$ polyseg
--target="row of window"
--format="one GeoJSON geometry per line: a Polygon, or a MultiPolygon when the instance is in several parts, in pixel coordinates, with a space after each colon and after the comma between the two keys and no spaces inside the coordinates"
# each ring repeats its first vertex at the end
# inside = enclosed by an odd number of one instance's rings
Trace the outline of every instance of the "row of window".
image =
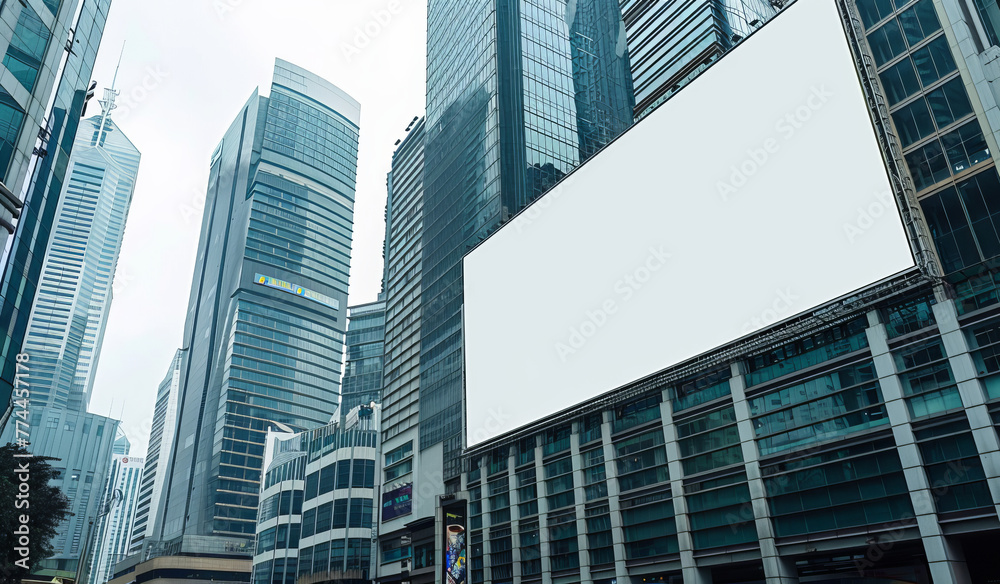
{"type": "Polygon", "coordinates": [[[375,460],[343,460],[328,465],[306,476],[305,487],[305,500],[312,500],[318,496],[331,492],[336,489],[361,488],[374,488],[375,460]]]}
{"type": "Polygon", "coordinates": [[[370,529],[373,521],[373,500],[365,498],[353,498],[349,499],[338,499],[304,511],[302,515],[302,538],[309,537],[315,534],[322,534],[332,529],[363,528],[370,529]]]}

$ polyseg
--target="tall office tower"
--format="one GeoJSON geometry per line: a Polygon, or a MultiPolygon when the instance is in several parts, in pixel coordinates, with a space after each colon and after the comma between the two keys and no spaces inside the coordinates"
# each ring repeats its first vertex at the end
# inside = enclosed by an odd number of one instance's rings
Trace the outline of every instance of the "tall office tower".
{"type": "Polygon", "coordinates": [[[383,299],[376,302],[348,308],[348,326],[346,338],[346,360],[342,382],[342,391],[340,409],[340,415],[344,416],[357,406],[381,402],[381,392],[383,381],[383,359],[386,303],[383,299]]]}
{"type": "MultiPolygon", "coordinates": [[[[403,560],[409,560],[408,549],[402,542],[408,539],[414,549],[430,550],[433,559],[434,540],[435,492],[424,498],[416,497],[412,489],[423,463],[418,446],[419,387],[420,373],[421,260],[422,248],[425,120],[414,120],[407,129],[407,135],[394,152],[387,182],[388,190],[386,218],[385,272],[386,315],[384,353],[384,385],[382,395],[381,469],[385,495],[394,494],[394,499],[409,495],[410,507],[397,506],[394,513],[382,514],[379,520],[380,547],[384,550],[395,550],[397,561],[383,561],[380,566],[380,578],[403,579],[403,560]]],[[[434,579],[433,562],[415,563],[408,572],[413,584],[421,584],[434,579]],[[425,573],[430,565],[430,575],[425,573]]],[[[442,461],[439,453],[436,459],[428,458],[431,469],[439,469],[442,461]]]]}
{"type": "Polygon", "coordinates": [[[184,336],[188,353],[181,374],[176,433],[166,472],[161,508],[157,513],[157,539],[174,554],[198,553],[214,542],[251,542],[255,530],[266,430],[273,427],[299,432],[328,424],[339,402],[351,246],[360,105],[334,85],[297,66],[277,60],[269,98],[253,93],[212,156],[207,199],[184,336]]]}
{"type": "Polygon", "coordinates": [[[635,91],[635,118],[641,118],[693,79],[737,43],[775,14],[775,7],[786,3],[782,0],[690,0],[680,2],[666,0],[621,0],[621,8],[626,25],[627,42],[635,91]]]}
{"type": "Polygon", "coordinates": [[[107,514],[101,517],[95,530],[89,562],[88,579],[80,579],[91,584],[103,584],[111,579],[113,569],[116,563],[127,555],[133,529],[145,459],[132,457],[127,453],[114,456],[104,499],[110,503],[110,508],[107,514]]]}
{"type": "Polygon", "coordinates": [[[445,480],[459,477],[463,427],[463,404],[461,308],[463,302],[462,259],[466,252],[577,166],[584,159],[630,126],[634,102],[628,56],[619,42],[622,18],[616,0],[549,1],[439,0],[428,5],[426,156],[422,266],[419,449],[441,447],[445,480]]]}
{"type": "Polygon", "coordinates": [[[174,440],[176,428],[177,401],[179,392],[180,378],[186,353],[185,349],[178,349],[172,361],[168,372],[159,386],[151,420],[151,426],[146,459],[139,491],[138,500],[129,550],[129,554],[141,552],[145,538],[152,538],[155,527],[155,514],[158,507],[164,481],[164,473],[174,440]]]}
{"type": "Polygon", "coordinates": [[[425,133],[424,118],[412,122],[407,130],[408,134],[394,152],[391,171],[387,177],[386,240],[384,253],[386,310],[384,350],[384,377],[381,403],[383,407],[382,437],[384,442],[416,427],[418,410],[421,274],[421,246],[424,166],[423,156],[425,133]]]}
{"type": "Polygon", "coordinates": [[[8,202],[19,214],[13,240],[7,240],[8,226],[0,227],[0,240],[5,244],[0,255],[0,327],[0,428],[10,413],[9,401],[15,370],[15,357],[21,351],[53,224],[68,166],[111,0],[26,1],[6,2],[0,7],[1,37],[7,40],[3,65],[9,72],[0,83],[0,115],[5,121],[0,153],[2,179],[17,200],[0,194],[0,225],[12,222],[8,202]],[[71,27],[75,31],[69,52],[63,50],[71,27]]]}
{"type": "Polygon", "coordinates": [[[101,101],[106,115],[93,117],[80,123],[65,182],[54,219],[51,240],[42,268],[39,286],[29,321],[23,349],[31,358],[32,403],[34,407],[53,407],[84,411],[89,403],[113,293],[112,286],[140,161],[140,154],[108,115],[114,106],[113,92],[109,92],[108,99],[101,101]]]}

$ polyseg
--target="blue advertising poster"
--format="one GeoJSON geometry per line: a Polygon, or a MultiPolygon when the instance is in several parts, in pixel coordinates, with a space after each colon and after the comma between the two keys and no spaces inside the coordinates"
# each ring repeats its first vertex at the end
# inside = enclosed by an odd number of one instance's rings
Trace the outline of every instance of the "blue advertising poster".
{"type": "Polygon", "coordinates": [[[395,489],[382,494],[382,521],[386,522],[401,516],[407,515],[412,512],[412,482],[395,489]]]}

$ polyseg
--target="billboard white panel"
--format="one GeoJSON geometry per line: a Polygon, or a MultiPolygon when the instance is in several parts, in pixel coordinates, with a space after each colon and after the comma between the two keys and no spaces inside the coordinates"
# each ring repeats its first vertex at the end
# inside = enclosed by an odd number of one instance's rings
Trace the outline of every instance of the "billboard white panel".
{"type": "Polygon", "coordinates": [[[897,210],[858,77],[833,0],[798,1],[468,255],[465,260],[465,325],[468,443],[469,447],[570,407],[915,265],[897,210]]]}

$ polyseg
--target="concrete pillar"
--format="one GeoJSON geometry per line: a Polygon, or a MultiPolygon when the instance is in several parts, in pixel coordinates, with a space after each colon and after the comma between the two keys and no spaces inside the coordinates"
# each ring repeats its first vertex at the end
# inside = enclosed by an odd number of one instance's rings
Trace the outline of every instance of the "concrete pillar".
{"type": "MultiPolygon", "coordinates": [[[[895,363],[889,350],[887,333],[876,310],[868,313],[869,326],[867,335],[883,397],[917,521],[918,528],[929,564],[933,582],[937,584],[968,584],[970,580],[966,563],[959,550],[946,542],[935,511],[932,489],[922,466],[922,461],[909,418],[909,411],[904,400],[902,386],[897,374],[895,363]]],[[[884,552],[873,545],[862,565],[874,564],[874,560],[884,552]]]]}
{"type": "Polygon", "coordinates": [[[750,506],[743,515],[748,519],[754,521],[760,544],[760,551],[767,584],[798,584],[798,574],[793,562],[781,557],[776,544],[776,539],[759,462],[760,456],[755,440],[756,436],[746,395],[746,386],[740,363],[733,363],[730,385],[747,477],[751,501],[750,506]]]}
{"type": "Polygon", "coordinates": [[[996,511],[1000,516],[1000,441],[990,415],[986,401],[985,389],[977,377],[977,371],[967,338],[959,326],[956,308],[953,302],[936,303],[933,309],[949,360],[972,431],[993,499],[996,511]]]}
{"type": "Polygon", "coordinates": [[[508,466],[508,482],[510,509],[512,532],[512,554],[513,584],[521,584],[520,549],[519,533],[520,523],[520,517],[517,496],[517,487],[516,468],[518,457],[519,448],[516,442],[511,450],[511,455],[508,466]]]}
{"type": "Polygon", "coordinates": [[[584,483],[583,463],[580,446],[580,428],[571,434],[571,449],[572,471],[574,490],[574,498],[576,505],[576,521],[578,542],[580,573],[581,582],[591,582],[590,557],[588,551],[587,528],[584,510],[586,498],[584,483]]]}
{"type": "Polygon", "coordinates": [[[617,477],[617,465],[615,459],[616,455],[611,438],[611,424],[607,420],[607,416],[605,415],[602,425],[602,442],[604,449],[610,512],[615,559],[615,571],[618,584],[627,584],[630,580],[626,562],[626,554],[619,496],[620,492],[617,477]]]}
{"type": "Polygon", "coordinates": [[[711,570],[698,567],[694,554],[694,546],[689,514],[683,487],[683,479],[684,475],[678,438],[673,418],[672,404],[669,390],[664,390],[661,405],[661,416],[673,505],[674,509],[683,579],[685,583],[712,584],[711,570]]]}
{"type": "MultiPolygon", "coordinates": [[[[486,457],[482,468],[481,493],[480,503],[482,508],[482,539],[484,581],[491,581],[491,560],[490,556],[491,548],[489,533],[491,525],[489,494],[489,465],[492,454],[486,457]]],[[[468,550],[473,545],[471,539],[471,532],[466,536],[470,539],[466,543],[468,550]]],[[[471,565],[467,570],[471,571],[471,565]]]]}
{"type": "Polygon", "coordinates": [[[545,495],[543,453],[543,447],[540,442],[536,448],[535,464],[536,472],[536,488],[538,500],[539,535],[541,560],[541,571],[543,584],[552,584],[551,554],[550,549],[547,517],[548,511],[548,505],[545,495]]]}

